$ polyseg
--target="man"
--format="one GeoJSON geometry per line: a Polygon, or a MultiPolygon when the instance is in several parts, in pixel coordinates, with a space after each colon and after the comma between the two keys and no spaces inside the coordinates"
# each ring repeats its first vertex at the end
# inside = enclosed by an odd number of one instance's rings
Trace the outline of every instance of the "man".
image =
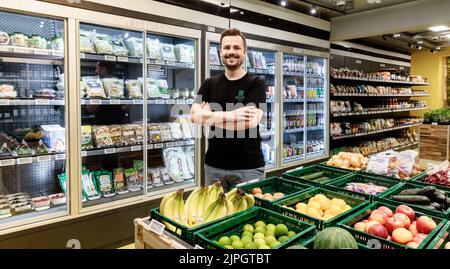
{"type": "Polygon", "coordinates": [[[226,69],[224,74],[207,79],[200,87],[197,98],[191,109],[191,118],[194,123],[212,127],[208,142],[208,149],[205,160],[205,184],[209,185],[220,179],[225,191],[232,189],[235,185],[246,181],[265,178],[264,168],[265,164],[261,146],[261,139],[259,135],[259,126],[263,113],[259,106],[266,103],[266,88],[264,80],[254,75],[246,73],[243,66],[247,51],[246,40],[243,34],[237,29],[233,28],[224,31],[221,36],[220,43],[220,54],[226,69]]]}

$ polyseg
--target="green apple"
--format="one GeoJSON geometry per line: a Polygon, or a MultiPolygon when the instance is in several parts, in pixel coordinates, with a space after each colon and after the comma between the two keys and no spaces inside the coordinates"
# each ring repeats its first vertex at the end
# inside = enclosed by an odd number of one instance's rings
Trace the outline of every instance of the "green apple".
{"type": "Polygon", "coordinates": [[[221,246],[231,245],[230,244],[232,243],[230,238],[226,236],[224,236],[220,238],[218,242],[221,246]]]}
{"type": "Polygon", "coordinates": [[[247,231],[253,234],[255,229],[254,228],[251,224],[247,224],[243,227],[243,231],[247,231]]]}

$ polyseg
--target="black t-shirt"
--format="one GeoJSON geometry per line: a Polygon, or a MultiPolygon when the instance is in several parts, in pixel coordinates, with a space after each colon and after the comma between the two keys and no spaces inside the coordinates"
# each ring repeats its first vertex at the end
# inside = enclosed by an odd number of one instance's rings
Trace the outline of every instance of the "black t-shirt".
{"type": "MultiPolygon", "coordinates": [[[[262,167],[265,165],[263,154],[261,148],[261,139],[259,133],[259,126],[254,128],[243,131],[229,131],[212,126],[210,132],[208,142],[208,150],[206,154],[205,163],[213,167],[231,170],[252,169],[262,167]]],[[[209,78],[200,87],[197,98],[195,102],[200,103],[203,101],[209,103],[213,111],[230,111],[240,107],[235,105],[243,106],[252,104],[259,108],[265,110],[265,106],[259,107],[266,102],[266,87],[263,79],[255,75],[248,73],[238,80],[230,80],[223,74],[219,76],[209,78]]]]}

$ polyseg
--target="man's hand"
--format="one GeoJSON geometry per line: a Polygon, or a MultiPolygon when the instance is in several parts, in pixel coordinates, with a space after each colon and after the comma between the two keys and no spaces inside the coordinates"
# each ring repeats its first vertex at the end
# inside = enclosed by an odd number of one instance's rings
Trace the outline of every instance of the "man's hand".
{"type": "Polygon", "coordinates": [[[254,118],[257,114],[257,110],[256,107],[252,106],[247,106],[234,110],[233,112],[234,120],[235,122],[239,122],[242,121],[247,122],[254,118]]]}

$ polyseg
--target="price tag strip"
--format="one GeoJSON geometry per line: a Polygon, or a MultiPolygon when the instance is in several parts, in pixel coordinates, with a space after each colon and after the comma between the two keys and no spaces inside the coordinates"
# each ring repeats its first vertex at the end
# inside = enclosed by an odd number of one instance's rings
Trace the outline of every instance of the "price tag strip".
{"type": "Polygon", "coordinates": [[[47,156],[38,156],[37,159],[38,162],[42,162],[49,161],[51,160],[51,156],[49,155],[45,155],[47,156]]]}
{"type": "Polygon", "coordinates": [[[159,222],[154,219],[152,219],[149,225],[149,229],[156,234],[160,236],[162,235],[165,229],[165,225],[159,222]]]}
{"type": "Polygon", "coordinates": [[[0,163],[0,167],[6,166],[10,166],[15,165],[15,160],[13,159],[8,159],[6,160],[1,160],[0,163]]]}
{"type": "Polygon", "coordinates": [[[17,159],[17,164],[28,164],[32,163],[33,160],[32,157],[27,157],[25,158],[21,158],[17,159]]]}
{"type": "Polygon", "coordinates": [[[105,149],[104,152],[106,154],[112,154],[116,153],[116,149],[114,148],[107,148],[109,149],[105,149]]]}

